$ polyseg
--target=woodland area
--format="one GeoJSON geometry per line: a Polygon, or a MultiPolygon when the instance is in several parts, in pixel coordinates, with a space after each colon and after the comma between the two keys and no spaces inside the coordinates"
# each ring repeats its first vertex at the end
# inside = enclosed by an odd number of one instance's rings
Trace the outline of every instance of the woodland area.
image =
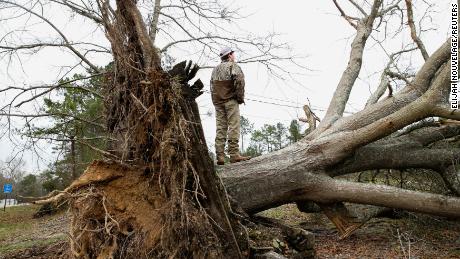
{"type": "Polygon", "coordinates": [[[248,161],[216,167],[210,155],[196,99],[203,94],[206,79],[195,79],[200,67],[193,62],[175,62],[168,50],[179,44],[195,43],[203,47],[202,55],[212,57],[224,45],[234,45],[247,55],[239,63],[260,63],[274,76],[290,75],[285,63],[303,68],[274,34],[257,37],[246,35],[235,37],[220,27],[222,21],[232,22],[241,18],[238,9],[232,9],[220,2],[187,0],[142,2],[133,0],[97,1],[12,1],[0,0],[1,22],[25,21],[24,27],[33,26],[27,22],[35,19],[53,30],[59,40],[30,41],[22,27],[8,27],[0,41],[1,57],[12,65],[44,49],[62,48],[79,60],[76,65],[63,67],[64,74],[56,83],[48,85],[8,86],[0,89],[8,97],[0,113],[6,120],[7,132],[18,134],[31,143],[27,148],[34,148],[36,141],[50,141],[64,156],[48,170],[49,179],[61,178],[59,182],[49,181],[50,189],[61,189],[44,197],[23,197],[38,204],[67,205],[71,217],[68,243],[62,257],[90,258],[256,258],[264,252],[254,246],[247,229],[254,224],[270,224],[281,229],[299,252],[298,258],[314,257],[311,250],[311,233],[290,227],[282,221],[253,215],[286,204],[296,204],[301,212],[321,211],[336,226],[340,238],[346,238],[372,218],[394,209],[456,219],[460,216],[460,122],[460,109],[450,109],[451,41],[449,37],[430,54],[421,38],[423,19],[429,19],[431,4],[419,6],[428,10],[419,17],[414,16],[416,4],[409,0],[331,1],[331,6],[355,31],[351,44],[349,59],[323,118],[318,118],[307,103],[304,107],[307,130],[301,133],[297,120],[286,126],[280,123],[255,130],[247,120],[242,124],[243,136],[251,134],[249,144],[242,141],[243,149],[255,157],[248,161]],[[387,54],[387,66],[381,71],[380,80],[362,110],[344,117],[345,109],[362,70],[367,44],[381,45],[389,38],[406,33],[410,41],[395,52],[387,54]],[[61,26],[45,17],[44,9],[63,8],[103,32],[107,45],[69,40],[61,26]],[[406,54],[422,56],[423,65],[406,67],[398,61],[406,54]],[[101,54],[111,56],[106,65],[97,67],[89,57],[101,54]],[[422,173],[421,183],[432,182],[440,188],[414,188],[412,182],[422,173]],[[358,216],[353,204],[363,204],[370,213],[358,216]],[[86,72],[69,76],[76,67],[84,68],[86,72]],[[159,37],[168,37],[174,41],[160,45],[159,37]],[[399,24],[393,35],[389,31],[390,24],[399,24]],[[203,31],[201,23],[215,30],[203,31]],[[17,121],[23,119],[23,127],[15,127],[17,121]],[[47,118],[47,123],[36,123],[42,117],[47,118]],[[397,185],[389,180],[399,175],[397,185]],[[184,38],[177,38],[176,31],[180,31],[184,38]],[[37,102],[41,104],[37,110],[32,109],[37,102]]]}

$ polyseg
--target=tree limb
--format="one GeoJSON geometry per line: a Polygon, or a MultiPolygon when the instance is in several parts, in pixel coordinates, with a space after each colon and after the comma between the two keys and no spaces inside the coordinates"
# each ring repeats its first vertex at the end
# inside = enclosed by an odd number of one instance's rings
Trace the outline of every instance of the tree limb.
{"type": "Polygon", "coordinates": [[[364,49],[367,40],[371,34],[375,18],[381,6],[382,2],[381,0],[375,0],[372,7],[370,15],[360,20],[357,26],[357,33],[352,43],[352,48],[350,54],[350,58],[347,67],[344,71],[332,98],[324,118],[318,127],[317,131],[322,132],[328,128],[337,120],[342,117],[352,89],[361,69],[364,49]]]}
{"type": "Polygon", "coordinates": [[[382,185],[358,183],[338,180],[332,181],[324,181],[324,185],[320,186],[327,191],[313,191],[307,188],[303,190],[297,190],[296,192],[299,198],[318,202],[322,201],[337,202],[339,201],[388,207],[436,215],[446,216],[456,218],[460,217],[460,199],[455,197],[450,197],[442,195],[405,190],[399,188],[382,185]]]}
{"type": "Polygon", "coordinates": [[[67,38],[53,23],[43,16],[24,6],[16,3],[4,0],[0,0],[0,3],[5,3],[16,7],[22,9],[35,16],[39,18],[52,27],[61,37],[65,43],[65,46],[72,52],[77,56],[92,69],[96,72],[100,72],[98,67],[93,64],[83,55],[73,47],[71,43],[67,38]]]}
{"type": "Polygon", "coordinates": [[[408,23],[411,32],[411,36],[413,40],[416,44],[420,51],[425,61],[428,60],[429,56],[426,50],[425,46],[417,34],[416,29],[413,18],[412,1],[413,0],[405,0],[406,5],[407,9],[408,23]]]}
{"type": "Polygon", "coordinates": [[[366,107],[377,102],[380,98],[385,92],[388,87],[388,84],[390,84],[388,77],[398,77],[399,79],[404,80],[408,85],[409,83],[410,82],[406,78],[399,74],[394,72],[390,71],[390,66],[395,65],[395,61],[396,57],[404,53],[409,52],[415,50],[415,48],[410,48],[412,49],[407,49],[396,52],[390,55],[389,60],[384,70],[381,75],[379,85],[369,98],[365,106],[366,107]]]}
{"type": "Polygon", "coordinates": [[[440,67],[446,64],[450,57],[450,40],[447,40],[438,50],[434,52],[424,64],[410,84],[391,98],[381,101],[369,106],[365,109],[347,117],[342,118],[334,123],[334,125],[324,132],[314,131],[313,134],[308,135],[305,141],[308,141],[320,135],[328,135],[340,131],[355,130],[367,125],[377,120],[390,115],[394,113],[403,107],[409,104],[421,96],[432,85],[432,81],[440,67]]]}
{"type": "Polygon", "coordinates": [[[89,18],[98,24],[102,24],[103,22],[101,17],[95,12],[93,10],[89,10],[84,7],[77,4],[71,1],[64,0],[58,1],[60,0],[51,0],[51,1],[61,5],[69,7],[71,10],[82,16],[89,18]]]}
{"type": "Polygon", "coordinates": [[[150,22],[149,31],[149,35],[152,42],[153,43],[155,44],[156,34],[157,36],[158,25],[160,13],[160,6],[161,0],[155,0],[154,7],[154,9],[151,21],[150,22]]]}

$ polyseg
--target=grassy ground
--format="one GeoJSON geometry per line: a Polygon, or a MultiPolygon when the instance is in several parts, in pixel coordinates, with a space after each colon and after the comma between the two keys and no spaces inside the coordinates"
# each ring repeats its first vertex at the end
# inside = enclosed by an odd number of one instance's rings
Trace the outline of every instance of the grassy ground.
{"type": "Polygon", "coordinates": [[[0,211],[0,258],[9,258],[9,255],[13,254],[16,252],[36,247],[41,247],[61,241],[65,239],[68,220],[65,214],[60,214],[52,216],[49,216],[34,220],[33,215],[37,210],[39,206],[29,205],[25,205],[6,208],[6,212],[0,211]]]}
{"type": "MultiPolygon", "coordinates": [[[[316,241],[315,247],[318,258],[433,258],[460,258],[460,222],[416,214],[404,213],[404,217],[398,219],[378,218],[370,221],[348,238],[344,240],[338,240],[337,230],[322,213],[308,214],[299,212],[295,205],[290,204],[262,212],[263,216],[279,219],[289,225],[300,227],[314,233],[316,241]]],[[[69,222],[68,214],[64,213],[33,220],[32,215],[39,207],[29,205],[7,208],[6,212],[0,211],[0,259],[21,258],[56,258],[59,251],[67,250],[63,246],[69,222]]],[[[257,246],[262,247],[270,246],[274,243],[287,246],[287,242],[278,228],[269,228],[257,227],[249,230],[250,238],[257,241],[257,246]]],[[[289,251],[286,247],[283,251],[289,251]]]]}

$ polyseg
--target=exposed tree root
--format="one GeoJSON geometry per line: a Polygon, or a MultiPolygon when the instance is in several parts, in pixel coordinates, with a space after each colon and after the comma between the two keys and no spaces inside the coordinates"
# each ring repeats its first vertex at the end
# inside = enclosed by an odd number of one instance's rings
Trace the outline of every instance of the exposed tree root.
{"type": "Polygon", "coordinates": [[[58,190],[54,190],[45,196],[35,197],[28,196],[24,196],[18,195],[18,201],[23,202],[35,203],[34,204],[38,201],[45,200],[47,200],[59,194],[60,193],[58,190]]]}
{"type": "Polygon", "coordinates": [[[89,166],[87,170],[77,182],[78,188],[69,188],[66,193],[69,197],[72,216],[71,227],[71,247],[72,255],[77,258],[133,258],[137,257],[162,258],[172,256],[171,258],[187,257],[196,258],[219,258],[223,256],[221,246],[217,236],[211,232],[213,228],[210,219],[205,212],[191,207],[186,194],[181,208],[171,200],[165,199],[158,184],[151,180],[152,176],[141,168],[132,168],[113,163],[97,161],[89,166]],[[179,214],[171,214],[171,208],[178,208],[183,209],[184,217],[179,214]],[[169,240],[178,236],[182,236],[174,240],[169,240]],[[170,246],[174,243],[174,247],[170,246]]]}

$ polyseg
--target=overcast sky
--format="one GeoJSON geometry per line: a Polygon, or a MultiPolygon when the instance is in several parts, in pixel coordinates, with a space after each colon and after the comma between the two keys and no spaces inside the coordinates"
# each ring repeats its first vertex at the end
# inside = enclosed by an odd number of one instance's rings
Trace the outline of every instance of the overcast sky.
{"type": "MultiPolygon", "coordinates": [[[[343,70],[347,64],[351,41],[355,30],[338,15],[332,1],[309,1],[293,0],[289,1],[235,0],[233,5],[244,7],[244,13],[252,15],[240,23],[240,27],[255,34],[275,31],[282,34],[281,39],[289,43],[296,54],[307,56],[302,62],[310,69],[303,71],[304,75],[296,76],[296,82],[289,80],[281,80],[268,76],[263,66],[255,64],[241,66],[246,76],[246,105],[240,106],[242,115],[248,118],[258,128],[267,123],[272,124],[281,122],[287,125],[293,120],[303,116],[303,111],[300,107],[309,101],[317,114],[321,117],[329,102],[343,70]]],[[[62,64],[74,65],[76,58],[66,53],[45,50],[22,62],[22,67],[13,62],[8,70],[4,59],[0,70],[1,88],[8,85],[26,85],[50,82],[57,79],[62,64]]],[[[347,111],[354,112],[361,109],[373,89],[377,86],[379,74],[388,61],[387,54],[373,39],[369,39],[366,49],[363,67],[359,78],[352,92],[347,111]]],[[[425,32],[421,36],[430,54],[446,40],[449,23],[449,0],[429,1],[437,5],[432,14],[432,22],[425,21],[424,27],[438,29],[425,32]]],[[[82,38],[107,44],[106,40],[100,36],[94,38],[94,32],[89,24],[65,22],[69,14],[55,10],[44,10],[47,16],[62,22],[60,28],[64,31],[78,35],[82,38]]],[[[201,114],[212,114],[202,116],[208,146],[213,147],[215,132],[215,122],[214,111],[209,94],[205,93],[197,99],[201,114]]],[[[32,152],[26,151],[24,155],[27,170],[34,171],[41,169],[54,158],[49,145],[43,144],[39,154],[46,160],[38,162],[32,152]]],[[[7,135],[2,135],[0,141],[0,160],[4,160],[16,151],[7,135]]],[[[402,37],[392,39],[384,46],[389,54],[399,49],[411,40],[407,34],[402,37]]],[[[422,59],[419,52],[414,52],[401,64],[415,69],[419,67],[422,59]]],[[[209,89],[210,68],[199,72],[199,76],[209,89]]],[[[172,54],[179,61],[185,59],[194,59],[193,55],[178,51],[172,54]]],[[[46,25],[40,24],[34,26],[35,35],[50,29],[46,25]]],[[[95,63],[102,66],[110,60],[106,57],[98,56],[95,63]]],[[[208,64],[217,65],[220,59],[216,56],[214,60],[207,60],[208,64]]],[[[237,59],[244,59],[244,53],[237,53],[237,59]]],[[[0,101],[7,100],[8,96],[2,94],[0,101]]],[[[416,9],[416,15],[421,15],[422,9],[416,9]]],[[[0,33],[9,28],[0,26],[0,33]]],[[[416,4],[423,1],[413,1],[416,4]]],[[[3,118],[0,123],[6,123],[3,118]]],[[[358,14],[351,11],[351,15],[358,14]]]]}

